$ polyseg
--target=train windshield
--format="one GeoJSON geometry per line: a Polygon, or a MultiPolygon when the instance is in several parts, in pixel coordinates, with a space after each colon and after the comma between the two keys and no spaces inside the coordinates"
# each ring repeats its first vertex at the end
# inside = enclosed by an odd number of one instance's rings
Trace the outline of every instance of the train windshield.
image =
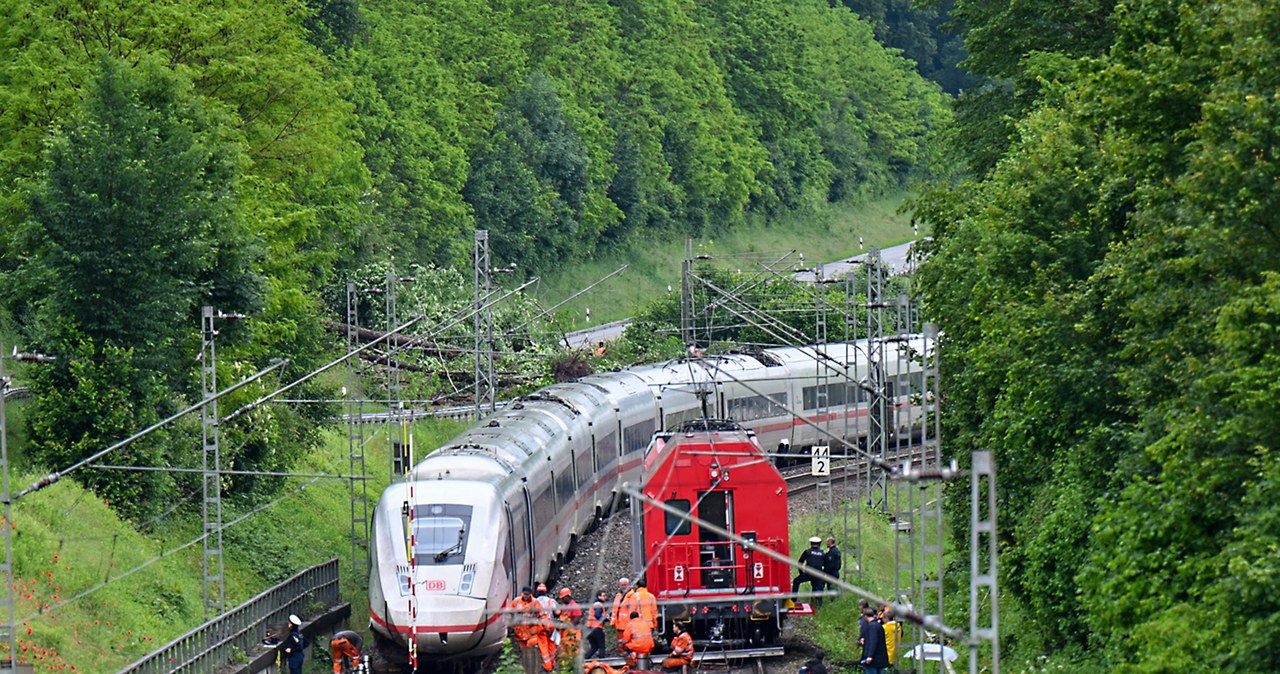
{"type": "Polygon", "coordinates": [[[461,564],[465,557],[471,522],[472,506],[453,504],[429,504],[416,506],[412,520],[412,541],[416,565],[444,565],[461,564]]]}

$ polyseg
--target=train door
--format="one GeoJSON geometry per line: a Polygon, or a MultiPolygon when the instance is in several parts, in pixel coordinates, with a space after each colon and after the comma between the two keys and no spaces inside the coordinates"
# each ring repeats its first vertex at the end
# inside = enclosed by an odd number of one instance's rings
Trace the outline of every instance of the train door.
{"type": "MultiPolygon", "coordinates": [[[[728,538],[708,529],[699,526],[699,557],[703,588],[724,588],[735,587],[734,569],[734,545],[728,538]]],[[[734,533],[733,508],[733,496],[731,491],[712,491],[698,493],[697,518],[734,533]]]]}
{"type": "Polygon", "coordinates": [[[525,534],[516,528],[517,523],[512,511],[511,506],[508,502],[505,506],[506,522],[508,531],[508,535],[503,558],[503,570],[510,575],[510,579],[513,587],[513,592],[521,587],[522,580],[519,576],[520,562],[520,556],[518,552],[517,537],[521,537],[525,534]]]}
{"type": "Polygon", "coordinates": [[[599,446],[596,434],[594,422],[589,422],[590,446],[591,455],[592,475],[595,476],[599,473],[601,466],[598,452],[599,446]]]}
{"type": "Polygon", "coordinates": [[[518,559],[517,564],[524,575],[521,585],[530,584],[534,578],[535,554],[535,539],[533,535],[532,516],[532,502],[527,486],[522,485],[520,497],[523,501],[523,517],[518,517],[519,530],[516,534],[518,547],[522,541],[526,554],[523,560],[518,559]]]}

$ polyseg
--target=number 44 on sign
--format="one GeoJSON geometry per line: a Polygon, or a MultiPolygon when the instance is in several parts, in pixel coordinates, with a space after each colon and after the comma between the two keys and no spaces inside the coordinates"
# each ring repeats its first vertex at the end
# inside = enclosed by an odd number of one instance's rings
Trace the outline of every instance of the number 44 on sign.
{"type": "Polygon", "coordinates": [[[830,476],[830,446],[813,446],[811,455],[812,463],[812,469],[811,474],[814,476],[830,476]]]}

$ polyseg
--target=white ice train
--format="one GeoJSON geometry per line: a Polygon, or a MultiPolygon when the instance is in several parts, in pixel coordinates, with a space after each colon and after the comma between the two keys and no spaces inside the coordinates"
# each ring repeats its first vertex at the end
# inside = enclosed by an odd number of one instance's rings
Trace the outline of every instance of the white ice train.
{"type": "MultiPolygon", "coordinates": [[[[608,513],[619,485],[634,480],[653,433],[690,419],[711,416],[734,419],[756,432],[763,447],[789,447],[798,452],[823,441],[817,430],[792,416],[791,409],[833,434],[851,439],[867,434],[868,371],[866,341],[812,347],[786,348],[676,361],[587,376],[576,382],[553,385],[512,403],[442,446],[412,468],[411,480],[394,483],[382,495],[371,524],[370,627],[379,635],[405,647],[416,637],[419,658],[444,659],[480,657],[498,651],[508,630],[503,608],[521,586],[547,578],[572,552],[579,537],[608,513]]],[[[908,392],[921,390],[924,338],[913,336],[885,342],[883,367],[893,418],[891,432],[909,432],[917,420],[908,392]]]]}

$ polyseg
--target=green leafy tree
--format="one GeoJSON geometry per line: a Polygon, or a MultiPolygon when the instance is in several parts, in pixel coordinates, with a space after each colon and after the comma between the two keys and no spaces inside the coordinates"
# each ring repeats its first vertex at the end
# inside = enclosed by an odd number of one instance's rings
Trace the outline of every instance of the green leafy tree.
{"type": "Polygon", "coordinates": [[[236,179],[241,158],[235,145],[227,141],[220,126],[224,121],[200,109],[181,80],[145,61],[136,70],[106,58],[81,116],[50,143],[45,178],[32,200],[34,248],[39,254],[26,270],[39,282],[37,330],[43,334],[56,335],[55,322],[66,321],[91,341],[135,349],[140,363],[160,372],[181,371],[187,358],[185,335],[193,334],[197,306],[217,295],[227,306],[248,309],[257,303],[262,281],[252,271],[252,241],[237,224],[236,179]]]}
{"type": "Polygon", "coordinates": [[[1038,642],[1058,647],[1080,642],[1061,635],[1101,635],[1105,648],[1088,647],[1115,672],[1168,672],[1213,662],[1229,671],[1263,671],[1270,659],[1253,645],[1275,638],[1274,605],[1257,597],[1267,591],[1272,530],[1270,464],[1280,433],[1273,420],[1275,270],[1280,255],[1271,214],[1277,203],[1275,63],[1280,44],[1261,27],[1280,17],[1270,3],[1236,0],[1226,3],[1131,2],[1103,21],[1115,34],[1105,56],[1089,59],[1046,53],[1022,59],[1018,66],[1039,77],[1039,96],[1031,113],[1016,120],[1014,144],[984,179],[927,196],[918,215],[938,224],[936,245],[922,281],[947,334],[948,422],[958,446],[998,449],[1007,578],[1042,633],[1038,642]],[[1239,639],[1241,596],[1248,597],[1249,643],[1239,639]],[[1200,639],[1187,636],[1187,621],[1197,625],[1200,639]]]}
{"type": "MultiPolygon", "coordinates": [[[[192,99],[188,84],[145,60],[135,69],[112,59],[103,59],[100,73],[77,120],[50,142],[46,171],[31,204],[33,247],[39,254],[23,271],[38,284],[34,335],[40,345],[62,357],[36,380],[37,409],[32,437],[39,458],[49,465],[62,466],[148,425],[166,405],[165,393],[186,370],[200,305],[216,297],[236,307],[252,307],[260,292],[260,281],[248,267],[222,267],[251,260],[252,243],[236,225],[235,174],[241,160],[236,148],[222,136],[218,118],[203,111],[192,99]]],[[[100,492],[127,510],[140,511],[152,505],[161,477],[114,476],[91,479],[100,492]]],[[[142,464],[159,465],[155,452],[132,455],[142,464]]]]}
{"type": "Polygon", "coordinates": [[[523,260],[533,271],[548,269],[567,256],[587,254],[594,248],[595,236],[582,230],[582,213],[588,182],[588,160],[585,145],[564,116],[560,100],[546,76],[536,73],[498,116],[497,125],[489,139],[478,146],[472,160],[472,172],[462,192],[476,213],[477,228],[489,230],[495,258],[501,261],[523,260]]]}

